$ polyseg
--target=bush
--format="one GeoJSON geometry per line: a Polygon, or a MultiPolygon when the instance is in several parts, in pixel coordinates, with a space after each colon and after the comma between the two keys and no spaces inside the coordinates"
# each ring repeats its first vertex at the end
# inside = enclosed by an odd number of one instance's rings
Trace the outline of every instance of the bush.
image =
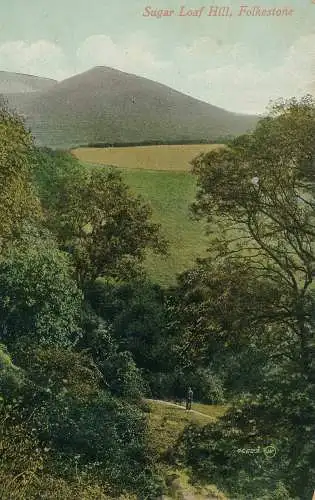
{"type": "Polygon", "coordinates": [[[290,418],[277,396],[278,404],[270,393],[270,400],[264,400],[262,394],[255,398],[249,396],[245,397],[223,417],[215,423],[201,428],[194,425],[187,427],[177,443],[177,453],[187,466],[191,467],[197,480],[205,480],[210,477],[218,487],[234,497],[242,499],[252,498],[308,498],[312,495],[314,466],[314,439],[312,435],[312,425],[301,422],[297,433],[295,420],[303,415],[302,420],[311,418],[311,407],[307,402],[307,396],[290,405],[290,418]]]}
{"type": "MultiPolygon", "coordinates": [[[[28,476],[40,476],[44,472],[52,475],[59,481],[65,481],[64,489],[76,484],[76,479],[78,475],[90,484],[102,485],[116,497],[125,491],[138,493],[139,498],[152,498],[153,491],[161,491],[161,485],[154,471],[154,463],[149,451],[146,418],[143,412],[139,407],[117,398],[103,389],[104,383],[100,372],[87,354],[54,348],[29,348],[24,354],[23,364],[25,376],[25,383],[15,395],[8,394],[1,404],[1,415],[5,424],[1,435],[11,436],[19,441],[19,428],[23,429],[20,445],[16,444],[16,449],[23,445],[25,449],[20,458],[22,464],[28,463],[27,455],[29,446],[36,459],[37,452],[41,458],[39,470],[35,462],[36,470],[24,473],[28,476]]],[[[15,474],[16,467],[9,455],[5,455],[7,475],[15,474]]],[[[8,437],[6,447],[12,455],[8,437]]],[[[54,484],[53,478],[48,479],[49,484],[54,484]]],[[[125,388],[129,384],[124,380],[125,388]]]]}
{"type": "Polygon", "coordinates": [[[75,467],[72,472],[71,478],[64,479],[57,474],[57,469],[51,455],[51,450],[41,444],[25,425],[16,424],[4,425],[5,414],[2,407],[0,414],[2,420],[0,426],[0,450],[1,456],[0,467],[1,499],[6,500],[54,500],[60,500],[78,498],[82,500],[110,500],[109,489],[107,482],[97,482],[93,476],[88,470],[79,474],[75,467]]]}
{"type": "Polygon", "coordinates": [[[17,343],[63,346],[67,346],[76,341],[80,331],[79,324],[82,295],[72,277],[72,271],[67,256],[55,248],[52,239],[35,239],[26,237],[25,241],[20,241],[14,248],[10,248],[0,262],[0,317],[2,325],[0,332],[0,339],[12,349],[17,343]]]}
{"type": "Polygon", "coordinates": [[[125,490],[132,491],[142,491],[144,496],[148,489],[157,488],[153,472],[153,464],[148,451],[146,433],[146,421],[142,412],[137,408],[113,397],[107,393],[102,393],[97,397],[86,402],[78,401],[66,395],[60,395],[54,400],[45,402],[32,416],[32,426],[35,428],[41,442],[47,443],[59,457],[54,466],[60,476],[71,479],[74,469],[83,472],[88,470],[97,481],[109,483],[114,492],[121,493],[125,490]],[[75,462],[71,463],[74,456],[75,462]]]}
{"type": "Polygon", "coordinates": [[[130,352],[121,349],[121,344],[113,336],[112,328],[103,320],[97,316],[91,310],[87,309],[84,313],[83,330],[83,334],[77,346],[77,349],[88,350],[90,355],[102,376],[105,383],[106,388],[118,397],[122,397],[130,401],[138,401],[146,390],[146,387],[139,369],[136,365],[130,352]]]}

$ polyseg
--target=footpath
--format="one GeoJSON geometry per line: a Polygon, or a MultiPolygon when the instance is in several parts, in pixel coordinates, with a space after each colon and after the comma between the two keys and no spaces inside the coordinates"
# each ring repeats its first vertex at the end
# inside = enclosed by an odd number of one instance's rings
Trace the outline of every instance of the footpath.
{"type": "Polygon", "coordinates": [[[186,410],[185,406],[183,406],[179,404],[174,403],[162,400],[152,399],[145,399],[145,401],[149,402],[153,402],[166,405],[175,407],[189,413],[192,413],[206,417],[207,417],[212,420],[213,420],[213,417],[204,413],[192,409],[190,410],[186,410]]]}

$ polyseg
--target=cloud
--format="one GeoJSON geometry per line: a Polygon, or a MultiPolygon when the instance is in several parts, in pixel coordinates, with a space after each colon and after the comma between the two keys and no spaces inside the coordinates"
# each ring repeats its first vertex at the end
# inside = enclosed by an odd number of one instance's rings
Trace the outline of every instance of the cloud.
{"type": "Polygon", "coordinates": [[[256,55],[250,53],[250,47],[240,43],[233,45],[226,45],[210,38],[201,38],[197,40],[189,47],[180,47],[176,49],[177,56],[181,59],[181,64],[192,69],[186,80],[173,82],[181,90],[213,104],[238,112],[257,113],[263,112],[271,99],[282,97],[302,96],[314,89],[315,73],[315,33],[298,38],[281,58],[277,57],[278,63],[270,57],[269,67],[263,68],[256,55]]]}
{"type": "Polygon", "coordinates": [[[158,79],[164,71],[172,66],[171,62],[157,58],[153,40],[141,32],[137,32],[116,43],[110,36],[101,34],[88,37],[79,45],[74,59],[70,62],[67,58],[61,46],[46,40],[41,40],[31,43],[20,40],[5,43],[0,46],[0,68],[4,70],[50,77],[61,80],[77,73],[82,72],[99,65],[110,66],[121,70],[138,74],[149,78],[158,79]]]}
{"type": "Polygon", "coordinates": [[[0,45],[0,66],[2,70],[31,74],[61,79],[68,75],[66,59],[65,55],[61,47],[47,40],[39,40],[33,43],[30,43],[20,40],[5,43],[0,45]]]}
{"type": "Polygon", "coordinates": [[[175,47],[162,57],[158,53],[158,41],[142,32],[136,32],[117,41],[105,34],[94,35],[87,38],[79,45],[74,59],[68,59],[61,46],[47,40],[40,40],[30,43],[21,40],[9,42],[0,45],[0,69],[55,78],[60,80],[79,72],[87,70],[94,66],[105,65],[153,79],[200,99],[233,111],[252,113],[263,113],[271,98],[301,96],[315,89],[315,33],[300,37],[281,56],[277,53],[275,59],[270,52],[269,59],[265,58],[265,65],[260,57],[252,51],[251,46],[240,42],[233,44],[224,43],[220,38],[206,36],[195,39],[192,43],[175,47]]]}
{"type": "Polygon", "coordinates": [[[141,33],[136,33],[126,39],[116,43],[110,36],[104,35],[95,35],[88,38],[81,44],[77,51],[77,65],[83,70],[96,66],[103,65],[153,78],[166,69],[171,66],[170,62],[159,59],[151,48],[152,42],[146,36],[141,33]]]}

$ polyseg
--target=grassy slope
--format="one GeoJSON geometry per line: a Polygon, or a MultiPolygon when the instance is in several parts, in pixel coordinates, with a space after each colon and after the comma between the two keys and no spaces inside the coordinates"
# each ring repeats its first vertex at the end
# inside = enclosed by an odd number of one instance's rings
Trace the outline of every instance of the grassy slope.
{"type": "Polygon", "coordinates": [[[150,401],[149,404],[151,411],[149,414],[149,425],[152,447],[161,455],[174,446],[178,438],[186,426],[191,423],[194,423],[202,426],[208,424],[222,416],[226,410],[226,406],[216,405],[200,405],[196,403],[193,404],[193,409],[197,411],[205,414],[205,416],[192,412],[187,412],[182,409],[157,402],[150,401]]]}
{"type": "Polygon", "coordinates": [[[153,220],[161,224],[162,235],[169,241],[169,256],[160,256],[148,251],[145,267],[153,280],[162,285],[169,285],[175,282],[176,275],[193,266],[196,258],[205,256],[209,240],[205,233],[205,224],[192,219],[189,212],[189,206],[194,201],[196,192],[196,178],[189,172],[191,160],[201,152],[210,150],[219,146],[203,144],[199,145],[167,146],[132,147],[128,148],[84,149],[76,150],[75,154],[81,161],[88,162],[89,166],[100,166],[113,163],[119,167],[125,181],[135,194],[140,194],[151,206],[153,213],[153,220]]]}
{"type": "Polygon", "coordinates": [[[189,205],[194,200],[196,189],[195,177],[188,173],[170,172],[136,171],[124,170],[123,174],[126,181],[136,193],[141,194],[152,206],[154,220],[161,224],[163,233],[169,242],[169,255],[165,257],[149,253],[145,265],[152,278],[162,285],[167,285],[173,282],[177,274],[192,266],[196,258],[205,255],[208,241],[202,224],[192,220],[189,213],[189,205]]]}
{"type": "Polygon", "coordinates": [[[192,422],[201,426],[208,424],[223,415],[226,410],[225,406],[213,405],[200,405],[194,404],[194,408],[198,411],[202,411],[212,418],[184,411],[182,409],[151,401],[149,404],[150,410],[148,417],[150,443],[153,450],[161,460],[162,467],[161,471],[165,478],[173,477],[174,479],[170,484],[167,499],[176,498],[187,498],[197,500],[208,498],[220,500],[227,500],[224,494],[218,491],[216,487],[210,484],[201,486],[191,484],[189,470],[184,469],[179,466],[169,466],[165,460],[165,453],[171,451],[185,427],[192,422]]]}
{"type": "Polygon", "coordinates": [[[125,169],[120,169],[124,179],[134,193],[139,194],[149,203],[153,212],[153,220],[161,225],[161,232],[169,243],[168,256],[157,255],[149,250],[145,263],[145,267],[152,279],[159,284],[167,286],[175,282],[176,275],[193,266],[196,258],[205,256],[209,239],[205,234],[205,228],[203,223],[192,220],[189,213],[189,205],[194,201],[196,190],[196,181],[192,174],[184,172],[174,172],[125,169]]]}

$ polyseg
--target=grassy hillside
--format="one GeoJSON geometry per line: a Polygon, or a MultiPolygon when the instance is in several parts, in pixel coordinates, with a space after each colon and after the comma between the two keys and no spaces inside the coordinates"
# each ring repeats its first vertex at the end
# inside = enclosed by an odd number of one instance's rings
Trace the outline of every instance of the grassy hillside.
{"type": "Polygon", "coordinates": [[[39,144],[64,148],[94,143],[135,142],[158,140],[163,141],[206,140],[243,133],[255,125],[258,118],[229,112],[181,93],[164,85],[145,78],[106,67],[99,67],[62,81],[46,91],[31,96],[26,100],[15,95],[13,103],[17,110],[27,117],[27,122],[39,144]]]}
{"type": "MultiPolygon", "coordinates": [[[[211,479],[209,476],[209,484],[197,485],[191,483],[189,470],[182,468],[179,464],[175,465],[170,465],[169,459],[171,459],[173,450],[180,435],[186,426],[193,423],[201,427],[214,421],[225,413],[227,407],[216,405],[202,405],[202,409],[205,414],[205,416],[192,412],[187,412],[179,407],[169,406],[160,402],[150,401],[149,406],[148,420],[149,426],[150,445],[159,458],[161,465],[161,472],[165,479],[169,489],[165,499],[175,499],[200,500],[204,499],[215,500],[227,500],[226,496],[216,488],[216,486],[211,484],[211,479]]],[[[199,410],[198,405],[194,403],[194,409],[199,410]]]]}
{"type": "Polygon", "coordinates": [[[127,183],[138,193],[142,195],[151,204],[153,211],[153,219],[161,224],[163,233],[169,242],[169,256],[158,256],[151,252],[147,257],[145,266],[152,278],[162,285],[168,285],[174,282],[177,274],[192,266],[196,258],[204,256],[208,245],[208,239],[205,234],[205,229],[203,224],[195,221],[190,217],[189,206],[195,197],[196,187],[196,180],[190,173],[174,172],[135,171],[125,170],[123,172],[127,183]]]}
{"type": "Polygon", "coordinates": [[[120,169],[124,179],[135,194],[140,194],[150,205],[153,211],[153,220],[161,224],[161,231],[169,242],[169,251],[167,256],[157,255],[150,251],[147,255],[145,266],[151,278],[158,283],[166,286],[174,283],[177,274],[194,265],[195,258],[205,256],[209,239],[205,234],[205,224],[195,221],[190,217],[189,206],[195,197],[196,189],[196,181],[193,175],[187,172],[173,172],[127,169],[120,169]]]}
{"type": "Polygon", "coordinates": [[[190,161],[195,157],[202,152],[207,152],[222,146],[215,144],[192,144],[188,145],[169,145],[147,146],[128,147],[104,148],[78,148],[71,151],[80,161],[95,164],[116,166],[122,168],[152,170],[166,171],[170,172],[179,171],[190,171],[191,168],[190,161]]]}
{"type": "Polygon", "coordinates": [[[178,438],[184,429],[188,424],[193,423],[203,426],[214,421],[224,414],[227,408],[221,405],[200,405],[196,403],[193,404],[193,409],[200,413],[188,412],[179,407],[171,406],[155,401],[149,401],[150,413],[148,414],[151,439],[152,445],[157,452],[162,455],[172,448],[175,444],[178,438]],[[204,415],[199,414],[204,412],[204,415]]]}
{"type": "Polygon", "coordinates": [[[126,183],[128,184],[135,194],[140,194],[151,206],[153,213],[153,220],[161,224],[161,231],[169,243],[168,256],[160,256],[148,251],[145,267],[153,280],[162,285],[169,285],[175,283],[176,275],[193,266],[196,258],[205,256],[209,238],[205,233],[205,223],[194,220],[191,216],[189,208],[195,198],[196,190],[196,179],[190,172],[190,161],[201,152],[211,150],[218,145],[195,145],[173,146],[154,146],[100,149],[96,148],[81,148],[72,152],[82,161],[88,161],[90,166],[107,168],[105,164],[113,164],[118,166],[126,183]]]}

